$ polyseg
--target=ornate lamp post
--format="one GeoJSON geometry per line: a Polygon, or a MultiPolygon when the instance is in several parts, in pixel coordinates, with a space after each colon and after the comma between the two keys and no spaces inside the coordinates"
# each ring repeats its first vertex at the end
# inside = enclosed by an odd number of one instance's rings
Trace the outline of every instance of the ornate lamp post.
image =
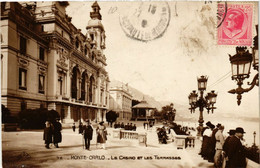
{"type": "Polygon", "coordinates": [[[206,107],[208,114],[210,110],[213,112],[216,107],[214,107],[215,102],[216,104],[216,100],[217,94],[213,91],[209,92],[205,97],[204,99],[203,94],[206,89],[207,83],[207,79],[209,79],[205,76],[202,76],[196,80],[198,80],[198,89],[200,93],[200,96],[198,100],[198,95],[195,90],[191,92],[189,96],[188,95],[189,101],[189,103],[191,107],[189,108],[192,114],[193,113],[194,113],[196,108],[198,107],[200,112],[199,121],[198,119],[199,124],[198,128],[198,132],[197,136],[201,136],[202,135],[203,125],[204,120],[203,119],[203,111],[206,107]]]}
{"type": "Polygon", "coordinates": [[[229,91],[228,92],[232,94],[237,94],[237,104],[239,105],[241,104],[242,94],[251,90],[255,87],[253,86],[259,86],[259,76],[258,78],[259,73],[256,74],[253,79],[251,83],[248,82],[248,85],[252,85],[250,87],[246,89],[242,88],[243,82],[244,79],[249,78],[250,71],[252,60],[253,62],[253,68],[258,71],[259,63],[258,41],[258,24],[256,27],[257,31],[257,35],[254,39],[254,46],[252,49],[252,55],[247,49],[247,47],[236,47],[236,54],[232,56],[230,55],[229,54],[230,58],[232,73],[232,80],[238,81],[237,82],[238,87],[229,91]]]}

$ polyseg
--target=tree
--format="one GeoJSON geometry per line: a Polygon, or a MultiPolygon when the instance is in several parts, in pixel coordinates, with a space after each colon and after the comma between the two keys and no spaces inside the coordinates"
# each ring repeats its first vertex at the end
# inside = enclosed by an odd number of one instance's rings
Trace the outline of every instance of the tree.
{"type": "Polygon", "coordinates": [[[45,108],[40,108],[36,109],[27,109],[19,113],[19,119],[20,127],[26,129],[41,129],[45,127],[45,122],[47,121],[54,122],[56,118],[60,118],[60,116],[58,112],[54,110],[48,110],[45,108]]]}
{"type": "Polygon", "coordinates": [[[174,121],[175,119],[176,109],[174,109],[174,106],[172,102],[170,105],[163,106],[162,109],[161,113],[162,113],[161,115],[163,119],[170,121],[174,121]]]}
{"type": "Polygon", "coordinates": [[[109,123],[110,123],[111,128],[114,121],[115,122],[118,116],[118,114],[114,111],[110,110],[110,111],[106,113],[106,119],[108,122],[109,123]]]}

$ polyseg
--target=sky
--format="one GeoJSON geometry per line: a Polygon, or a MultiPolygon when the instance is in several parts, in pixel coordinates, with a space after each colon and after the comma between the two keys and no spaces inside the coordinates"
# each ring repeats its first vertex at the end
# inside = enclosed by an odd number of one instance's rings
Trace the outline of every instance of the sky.
{"type": "MultiPolygon", "coordinates": [[[[193,90],[197,90],[197,77],[204,75],[208,76],[207,92],[214,90],[218,93],[215,113],[232,113],[245,116],[259,116],[259,86],[249,92],[242,95],[242,102],[240,106],[237,105],[236,95],[229,94],[228,91],[237,87],[236,82],[231,80],[231,66],[228,54],[235,55],[235,46],[217,45],[217,40],[216,15],[217,11],[215,2],[205,4],[204,2],[168,2],[170,14],[169,23],[164,32],[161,36],[151,41],[145,42],[134,39],[127,36],[120,23],[123,16],[133,16],[131,12],[138,8],[142,2],[98,2],[101,8],[102,22],[104,26],[106,34],[106,48],[104,52],[107,59],[107,65],[106,69],[111,80],[118,80],[128,84],[144,93],[153,97],[158,101],[167,101],[187,106],[189,93],[193,90]]],[[[67,14],[72,17],[72,22],[76,27],[81,29],[83,34],[86,34],[86,27],[90,18],[91,6],[93,2],[69,2],[70,4],[66,10],[67,14]]],[[[254,25],[258,23],[258,8],[255,6],[253,22],[253,38],[256,33],[254,25]]],[[[247,82],[251,82],[257,71],[251,69],[250,78],[245,80],[243,87],[248,87],[247,82]]],[[[152,25],[157,18],[150,17],[146,17],[147,25],[152,25]]],[[[145,6],[153,5],[153,2],[143,2],[145,6]]],[[[166,2],[159,2],[164,4],[166,2]]]]}

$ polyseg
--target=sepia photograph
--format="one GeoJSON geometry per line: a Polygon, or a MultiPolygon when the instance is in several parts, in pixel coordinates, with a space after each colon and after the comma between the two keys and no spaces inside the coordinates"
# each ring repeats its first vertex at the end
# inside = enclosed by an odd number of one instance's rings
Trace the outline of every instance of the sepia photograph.
{"type": "Polygon", "coordinates": [[[259,132],[259,116],[260,112],[258,27],[259,21],[259,1],[251,1],[136,1],[8,1],[1,1],[0,41],[1,45],[1,83],[1,168],[47,168],[51,167],[64,168],[205,168],[260,168],[259,132]]]}

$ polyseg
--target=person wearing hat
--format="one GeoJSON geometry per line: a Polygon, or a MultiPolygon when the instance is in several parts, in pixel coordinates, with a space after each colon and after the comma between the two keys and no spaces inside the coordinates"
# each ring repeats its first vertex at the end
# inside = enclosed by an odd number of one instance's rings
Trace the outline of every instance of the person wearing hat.
{"type": "Polygon", "coordinates": [[[51,123],[48,121],[45,122],[46,127],[44,129],[43,140],[44,140],[46,145],[44,146],[48,149],[50,149],[49,144],[52,143],[52,136],[53,132],[51,127],[51,123]]]}
{"type": "Polygon", "coordinates": [[[216,126],[216,128],[212,130],[212,134],[210,142],[209,155],[209,162],[214,162],[214,158],[216,150],[215,151],[216,142],[216,138],[215,136],[217,132],[219,129],[219,128],[221,125],[219,122],[216,126]]]}
{"type": "Polygon", "coordinates": [[[221,168],[222,166],[222,153],[224,142],[224,135],[223,137],[224,126],[220,125],[222,126],[219,126],[217,133],[215,135],[216,142],[215,147],[214,164],[216,168],[221,168]]]}
{"type": "Polygon", "coordinates": [[[53,142],[56,148],[59,148],[58,143],[60,143],[62,140],[62,133],[61,135],[62,126],[60,122],[59,121],[60,119],[58,118],[57,117],[55,122],[53,122],[53,142]]]}
{"type": "Polygon", "coordinates": [[[96,129],[97,137],[97,143],[100,143],[101,147],[101,148],[106,149],[105,145],[107,138],[107,131],[103,121],[101,121],[97,127],[96,129]]]}
{"type": "Polygon", "coordinates": [[[207,127],[205,129],[204,133],[203,131],[203,138],[202,143],[200,155],[201,153],[201,155],[204,159],[208,159],[208,148],[210,144],[210,140],[212,135],[212,130],[216,127],[209,121],[206,123],[207,127]]]}
{"type": "Polygon", "coordinates": [[[239,127],[237,127],[235,131],[235,135],[231,137],[228,141],[228,148],[226,152],[228,159],[226,167],[231,168],[235,168],[239,167],[240,168],[244,168],[246,167],[246,163],[245,150],[241,142],[242,137],[243,139],[243,134],[245,133],[243,128],[239,127]]]}
{"type": "Polygon", "coordinates": [[[224,150],[225,154],[228,149],[229,143],[230,138],[235,135],[235,130],[234,129],[230,129],[229,132],[227,132],[229,135],[225,140],[223,147],[223,152],[224,150]]]}
{"type": "Polygon", "coordinates": [[[223,152],[222,150],[223,158],[223,162],[222,167],[225,168],[226,166],[226,162],[228,161],[227,154],[226,154],[228,150],[229,145],[230,147],[229,141],[231,137],[235,135],[235,130],[234,129],[230,129],[229,132],[227,132],[229,135],[225,140],[223,147],[223,152]]]}
{"type": "Polygon", "coordinates": [[[86,150],[90,150],[90,142],[92,139],[93,133],[93,129],[91,125],[90,126],[90,121],[88,120],[86,120],[86,123],[83,127],[83,133],[82,133],[84,137],[85,147],[86,150]]]}

